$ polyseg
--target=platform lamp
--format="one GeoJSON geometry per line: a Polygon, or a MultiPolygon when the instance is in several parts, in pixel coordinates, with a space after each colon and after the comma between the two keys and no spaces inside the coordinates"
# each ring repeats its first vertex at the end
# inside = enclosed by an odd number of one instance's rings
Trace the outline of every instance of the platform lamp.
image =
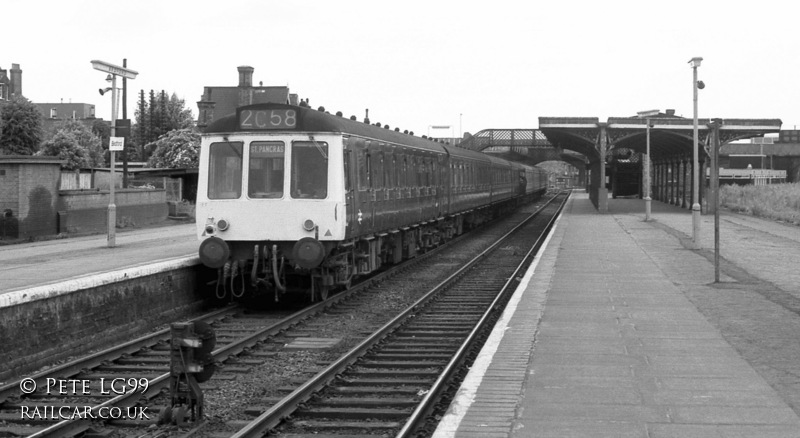
{"type": "Polygon", "coordinates": [[[651,218],[651,185],[650,162],[650,138],[651,118],[660,114],[660,110],[650,110],[637,112],[638,117],[646,119],[646,150],[644,166],[644,180],[645,190],[644,194],[645,208],[645,221],[649,221],[651,218]]]}
{"type": "Polygon", "coordinates": [[[693,70],[693,173],[692,194],[693,198],[692,209],[692,238],[694,249],[700,249],[700,215],[699,192],[699,168],[698,145],[698,89],[704,88],[704,83],[697,80],[697,68],[701,65],[702,57],[693,57],[689,62],[693,70]]]}
{"type": "Polygon", "coordinates": [[[139,72],[103,61],[97,60],[92,60],[91,62],[93,69],[108,73],[106,80],[111,82],[111,87],[104,89],[99,89],[100,94],[103,95],[108,91],[112,91],[111,135],[109,144],[110,158],[109,201],[107,217],[107,245],[110,249],[116,246],[115,239],[116,217],[115,192],[115,150],[121,150],[124,145],[119,142],[115,136],[115,130],[117,114],[117,75],[127,79],[135,79],[139,72]]]}

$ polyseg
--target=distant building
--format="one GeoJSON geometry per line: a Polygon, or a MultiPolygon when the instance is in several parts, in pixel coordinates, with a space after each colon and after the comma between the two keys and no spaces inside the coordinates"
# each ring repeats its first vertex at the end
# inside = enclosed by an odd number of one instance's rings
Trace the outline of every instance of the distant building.
{"type": "Polygon", "coordinates": [[[795,182],[800,181],[800,130],[781,130],[778,137],[767,137],[753,138],[748,142],[738,142],[722,145],[720,149],[720,167],[727,171],[742,170],[745,174],[760,173],[765,175],[774,173],[778,175],[772,179],[784,180],[788,182],[795,182]]]}
{"type": "MultiPolygon", "coordinates": [[[[59,121],[60,122],[67,119],[75,119],[83,122],[87,127],[91,128],[96,119],[95,112],[95,105],[83,103],[61,103],[33,103],[42,115],[43,125],[43,129],[48,136],[52,134],[59,121]]],[[[10,71],[0,68],[0,102],[9,100],[14,96],[24,96],[22,92],[22,71],[19,64],[13,64],[10,71]]]]}
{"type": "Polygon", "coordinates": [[[202,129],[215,120],[236,113],[236,107],[259,103],[282,103],[298,105],[298,95],[289,93],[289,88],[284,86],[262,86],[260,82],[258,86],[253,86],[253,76],[254,68],[249,66],[239,66],[238,70],[239,74],[239,82],[237,86],[206,86],[200,101],[197,102],[198,108],[198,127],[202,129]]]}
{"type": "Polygon", "coordinates": [[[80,121],[89,128],[91,128],[96,119],[95,114],[95,105],[83,103],[65,103],[36,103],[34,104],[42,115],[43,119],[43,130],[51,135],[59,123],[67,119],[72,119],[80,121]]]}

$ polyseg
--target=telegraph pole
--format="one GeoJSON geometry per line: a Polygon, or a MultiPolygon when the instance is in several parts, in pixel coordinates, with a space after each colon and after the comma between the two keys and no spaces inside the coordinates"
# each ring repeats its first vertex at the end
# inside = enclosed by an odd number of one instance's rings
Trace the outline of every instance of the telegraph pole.
{"type": "MultiPolygon", "coordinates": [[[[122,152],[123,168],[123,188],[128,188],[128,152],[127,154],[128,145],[125,145],[122,152]]],[[[123,75],[122,84],[122,119],[127,121],[127,78],[123,75]]],[[[125,57],[123,60],[123,67],[126,68],[127,66],[127,60],[125,57]]]]}

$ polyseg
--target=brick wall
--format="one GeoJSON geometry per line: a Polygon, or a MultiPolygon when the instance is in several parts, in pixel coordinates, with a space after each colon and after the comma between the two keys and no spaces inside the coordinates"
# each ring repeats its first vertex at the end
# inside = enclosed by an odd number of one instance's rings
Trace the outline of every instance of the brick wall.
{"type": "MultiPolygon", "coordinates": [[[[90,191],[59,191],[58,216],[58,231],[64,233],[94,233],[107,231],[107,216],[110,193],[92,190],[90,191]]],[[[166,202],[166,192],[162,189],[149,190],[137,189],[117,189],[115,193],[115,199],[117,227],[140,226],[161,222],[167,218],[168,212],[168,206],[166,202]]]]}
{"type": "Polygon", "coordinates": [[[19,201],[20,237],[51,235],[57,233],[56,222],[56,207],[58,200],[57,190],[60,180],[60,166],[20,165],[19,183],[22,190],[19,201]]]}
{"type": "Polygon", "coordinates": [[[14,239],[18,238],[19,193],[19,170],[18,166],[10,164],[0,163],[0,239],[14,239]],[[10,217],[5,213],[10,209],[10,217]]]}
{"type": "MultiPolygon", "coordinates": [[[[95,190],[83,191],[59,191],[62,160],[31,156],[0,156],[0,239],[14,239],[52,235],[60,233],[101,233],[107,231],[109,193],[95,190]],[[4,212],[10,209],[12,217],[5,217],[4,212]]],[[[168,215],[165,190],[117,189],[115,195],[117,227],[144,226],[166,220],[168,215]]]]}
{"type": "Polygon", "coordinates": [[[37,369],[43,366],[68,357],[88,353],[90,349],[106,346],[119,341],[133,339],[144,334],[153,327],[179,319],[202,307],[202,300],[198,293],[199,266],[193,265],[164,272],[90,288],[48,298],[0,308],[0,373],[0,381],[37,369]]]}

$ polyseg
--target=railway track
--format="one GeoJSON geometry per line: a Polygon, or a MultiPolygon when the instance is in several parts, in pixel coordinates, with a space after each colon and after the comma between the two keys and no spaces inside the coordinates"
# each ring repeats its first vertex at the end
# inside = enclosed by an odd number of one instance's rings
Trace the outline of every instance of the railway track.
{"type": "MultiPolygon", "coordinates": [[[[127,343],[10,383],[0,388],[0,435],[41,437],[94,436],[171,436],[160,428],[144,434],[112,433],[113,429],[139,430],[156,425],[169,402],[169,328],[127,343]],[[23,394],[24,385],[32,385],[24,382],[34,382],[38,390],[23,394]],[[113,408],[120,415],[107,419],[113,408]],[[115,418],[136,416],[140,418],[115,418]]],[[[313,331],[320,318],[363,312],[358,306],[371,306],[360,302],[360,294],[371,296],[370,290],[380,289],[382,282],[400,272],[421,264],[450,245],[446,245],[420,256],[411,263],[386,272],[329,299],[291,315],[245,315],[237,308],[222,309],[197,319],[211,323],[217,334],[217,346],[213,353],[215,362],[224,363],[220,372],[228,376],[215,376],[218,386],[226,386],[225,381],[248,372],[273,356],[270,346],[284,346],[281,336],[293,330],[313,331]]],[[[180,424],[184,418],[179,416],[176,421],[180,424]]],[[[462,239],[454,239],[450,244],[455,244],[462,239]]]]}
{"type": "MultiPolygon", "coordinates": [[[[124,422],[132,420],[157,421],[161,407],[151,405],[150,401],[160,395],[169,383],[170,351],[170,332],[167,328],[125,343],[12,382],[0,388],[0,435],[32,437],[90,435],[94,419],[107,419],[124,422]]],[[[215,361],[223,361],[240,352],[261,335],[283,329],[282,325],[293,321],[277,314],[248,317],[238,306],[230,306],[193,319],[215,325],[217,329],[217,348],[214,352],[215,361]]]]}
{"type": "Polygon", "coordinates": [[[291,393],[232,436],[236,438],[260,437],[270,433],[280,436],[298,437],[325,434],[344,434],[406,437],[436,422],[428,418],[471,352],[477,354],[479,340],[486,336],[561,209],[568,195],[561,195],[504,236],[346,354],[291,393]]]}

